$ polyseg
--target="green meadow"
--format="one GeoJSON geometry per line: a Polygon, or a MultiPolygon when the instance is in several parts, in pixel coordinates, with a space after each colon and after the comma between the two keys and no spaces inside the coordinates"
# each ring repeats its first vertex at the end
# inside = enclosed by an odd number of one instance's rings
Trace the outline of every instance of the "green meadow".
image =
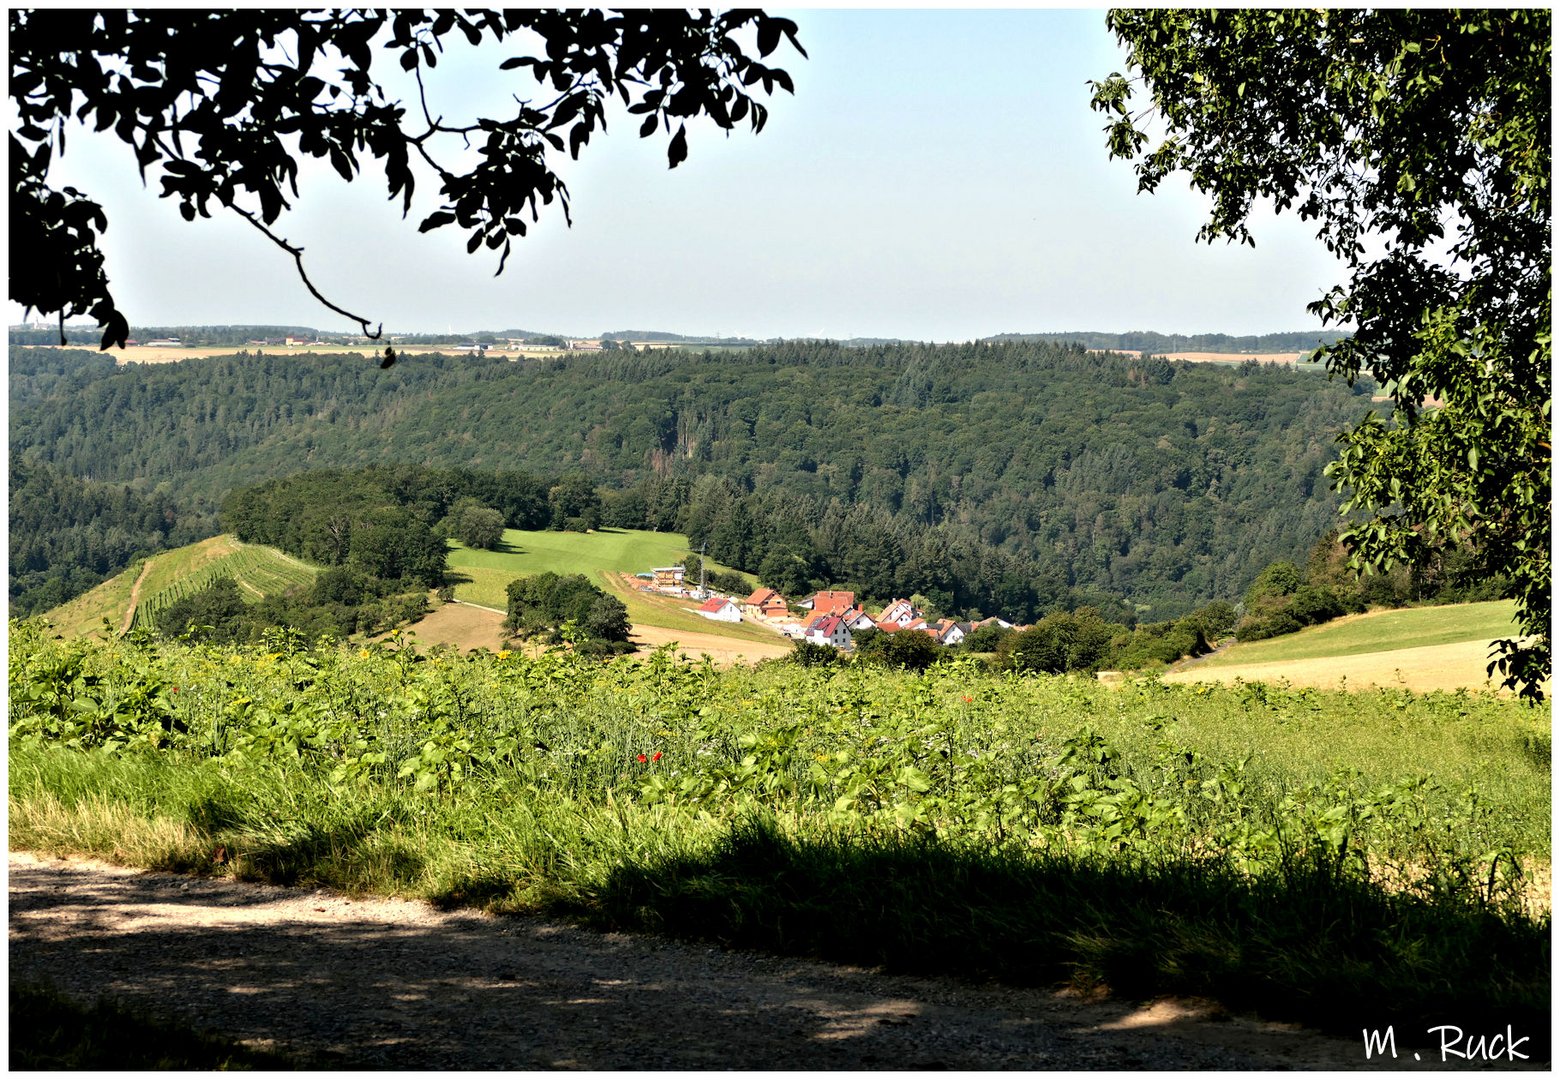
{"type": "Polygon", "coordinates": [[[1400,609],[1340,619],[1295,633],[1265,640],[1238,644],[1202,662],[1207,667],[1231,666],[1293,660],[1346,656],[1475,641],[1485,643],[1516,635],[1514,602],[1507,600],[1476,603],[1400,609]]]}
{"type": "MultiPolygon", "coordinates": [[[[507,608],[507,586],[514,578],[551,571],[560,574],[581,574],[608,588],[626,604],[631,623],[766,642],[781,640],[773,631],[745,624],[717,623],[695,614],[690,603],[658,595],[647,595],[626,585],[617,575],[647,572],[654,567],[679,565],[690,551],[685,535],[637,530],[604,529],[585,534],[547,530],[539,531],[505,529],[501,547],[492,551],[469,548],[452,541],[448,564],[456,581],[454,592],[457,600],[498,609],[507,608]]],[[[731,568],[710,560],[709,569],[731,572],[731,568]]]]}

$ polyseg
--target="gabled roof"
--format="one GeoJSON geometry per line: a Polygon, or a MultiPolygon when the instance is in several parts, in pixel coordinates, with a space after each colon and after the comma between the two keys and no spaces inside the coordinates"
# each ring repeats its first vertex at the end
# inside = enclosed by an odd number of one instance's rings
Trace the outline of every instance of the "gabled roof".
{"type": "Polygon", "coordinates": [[[811,603],[813,611],[826,612],[840,612],[854,606],[855,600],[855,594],[851,591],[834,591],[824,590],[816,593],[802,602],[804,607],[811,603]]]}
{"type": "Polygon", "coordinates": [[[841,619],[837,616],[823,616],[815,621],[815,627],[818,632],[826,636],[832,636],[843,624],[841,619]]]}
{"type": "Polygon", "coordinates": [[[761,606],[778,597],[779,595],[775,590],[767,588],[759,588],[752,593],[745,601],[746,604],[754,606],[761,606]]]}
{"type": "Polygon", "coordinates": [[[698,610],[702,612],[708,612],[713,613],[719,611],[732,601],[727,598],[721,597],[712,597],[705,601],[698,610]]]}

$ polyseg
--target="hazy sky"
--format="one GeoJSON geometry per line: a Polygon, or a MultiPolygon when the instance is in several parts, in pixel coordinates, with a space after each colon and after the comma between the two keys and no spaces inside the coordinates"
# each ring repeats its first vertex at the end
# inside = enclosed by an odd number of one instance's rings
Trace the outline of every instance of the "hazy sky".
{"type": "MultiPolygon", "coordinates": [[[[415,224],[437,206],[437,183],[426,177],[404,222],[374,169],[349,186],[324,165],[303,164],[300,200],[275,228],[305,249],[312,280],[334,301],[398,332],[518,328],[578,335],[628,329],[753,336],[879,336],[958,341],[1005,331],[1118,330],[1253,333],[1316,327],[1304,308],[1342,274],[1308,229],[1294,219],[1257,218],[1255,248],[1195,243],[1206,203],[1178,183],[1138,196],[1130,164],[1106,159],[1102,115],[1090,111],[1088,83],[1124,66],[1100,10],[837,10],[789,10],[811,59],[780,51],[797,95],[777,94],[765,132],[724,137],[711,125],[690,129],[690,156],[677,170],[666,169],[664,136],[640,141],[633,121],[621,117],[563,170],[572,193],[573,229],[555,211],[518,244],[502,277],[491,252],[468,256],[458,227],[419,236],[415,224]]],[[[104,242],[112,288],[133,324],[270,323],[356,329],[311,299],[284,254],[231,214],[186,225],[154,179],[143,191],[128,148],[114,139],[73,130],[52,181],[74,184],[102,203],[111,221],[104,242]]],[[[429,76],[433,105],[450,119],[503,112],[517,86],[496,65],[515,50],[501,45],[469,49],[461,42],[429,76]]]]}

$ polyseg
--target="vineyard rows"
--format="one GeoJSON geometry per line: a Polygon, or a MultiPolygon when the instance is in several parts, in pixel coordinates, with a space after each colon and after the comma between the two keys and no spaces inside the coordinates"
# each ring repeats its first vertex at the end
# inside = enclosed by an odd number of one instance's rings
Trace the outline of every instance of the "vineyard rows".
{"type": "Polygon", "coordinates": [[[202,590],[221,577],[233,577],[248,600],[283,593],[292,588],[312,584],[316,572],[305,564],[269,549],[247,547],[220,559],[158,591],[137,604],[131,626],[144,626],[155,622],[160,613],[176,602],[202,590]]]}

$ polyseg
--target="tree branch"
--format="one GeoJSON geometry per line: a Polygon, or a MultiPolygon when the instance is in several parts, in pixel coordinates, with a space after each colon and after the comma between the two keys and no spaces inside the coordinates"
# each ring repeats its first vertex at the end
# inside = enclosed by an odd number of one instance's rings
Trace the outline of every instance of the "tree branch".
{"type": "Polygon", "coordinates": [[[307,276],[302,258],[303,249],[292,245],[271,231],[251,213],[233,204],[227,204],[229,208],[249,222],[274,243],[293,257],[300,277],[307,288],[317,301],[334,312],[359,323],[365,335],[372,340],[378,340],[382,334],[382,321],[374,331],[369,331],[369,321],[334,304],[318,291],[307,276]]]}

